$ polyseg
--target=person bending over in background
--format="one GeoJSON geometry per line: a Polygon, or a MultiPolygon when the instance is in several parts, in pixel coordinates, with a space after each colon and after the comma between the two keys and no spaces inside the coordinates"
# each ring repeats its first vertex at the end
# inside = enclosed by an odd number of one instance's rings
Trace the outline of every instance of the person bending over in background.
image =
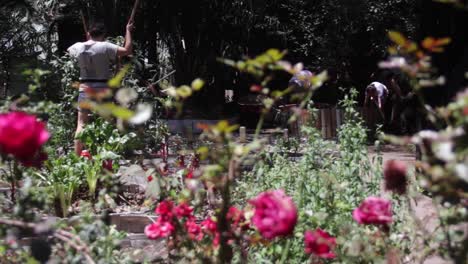
{"type": "Polygon", "coordinates": [[[365,100],[364,105],[367,106],[369,105],[369,102],[373,102],[377,107],[385,123],[385,115],[383,109],[388,97],[389,93],[387,87],[383,84],[379,82],[373,82],[367,86],[365,93],[365,100]]]}
{"type": "Polygon", "coordinates": [[[378,109],[387,131],[388,130],[393,133],[397,133],[414,132],[419,130],[421,121],[418,115],[420,111],[419,103],[413,91],[404,86],[400,87],[399,80],[404,83],[404,81],[392,72],[384,72],[381,78],[383,83],[377,82],[373,82],[366,88],[365,101],[364,105],[368,106],[369,102],[373,102],[378,109]]]}
{"type": "MultiPolygon", "coordinates": [[[[77,59],[80,70],[80,79],[78,103],[89,99],[88,94],[94,94],[104,92],[108,89],[107,84],[108,80],[112,77],[111,67],[111,63],[115,62],[117,56],[126,56],[132,54],[132,40],[131,33],[133,29],[133,23],[131,20],[126,27],[125,46],[123,47],[105,41],[106,31],[104,24],[100,23],[96,23],[90,27],[87,33],[87,41],[76,43],[67,49],[69,54],[77,59]]],[[[78,108],[77,129],[76,127],[75,137],[83,130],[84,126],[89,120],[90,111],[78,108]]],[[[83,145],[79,140],[75,139],[74,145],[76,154],[80,155],[83,149],[83,145]]]]}

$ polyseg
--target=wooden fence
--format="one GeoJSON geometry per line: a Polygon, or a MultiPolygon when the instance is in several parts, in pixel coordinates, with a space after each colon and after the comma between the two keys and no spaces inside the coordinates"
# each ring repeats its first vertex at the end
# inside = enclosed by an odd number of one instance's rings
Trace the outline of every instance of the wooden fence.
{"type": "MultiPolygon", "coordinates": [[[[344,110],[336,106],[322,104],[317,106],[315,118],[313,118],[311,113],[306,111],[298,118],[297,122],[292,123],[289,128],[292,135],[299,135],[301,125],[309,124],[312,120],[314,126],[320,131],[323,138],[328,139],[332,139],[337,138],[339,129],[344,122],[345,121],[344,110]]],[[[368,108],[360,107],[358,110],[365,125],[371,132],[375,131],[377,124],[382,122],[379,112],[374,108],[368,108]]]]}

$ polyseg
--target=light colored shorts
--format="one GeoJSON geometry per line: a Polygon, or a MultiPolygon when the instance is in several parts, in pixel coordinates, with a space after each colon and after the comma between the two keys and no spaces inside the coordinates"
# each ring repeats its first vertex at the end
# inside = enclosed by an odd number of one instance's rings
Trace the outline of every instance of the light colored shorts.
{"type": "Polygon", "coordinates": [[[79,87],[78,104],[78,110],[81,111],[87,111],[89,110],[82,109],[79,107],[79,103],[90,99],[90,98],[86,92],[85,92],[88,87],[92,89],[97,93],[106,89],[109,89],[107,83],[108,82],[83,82],[85,83],[80,83],[79,87]]]}

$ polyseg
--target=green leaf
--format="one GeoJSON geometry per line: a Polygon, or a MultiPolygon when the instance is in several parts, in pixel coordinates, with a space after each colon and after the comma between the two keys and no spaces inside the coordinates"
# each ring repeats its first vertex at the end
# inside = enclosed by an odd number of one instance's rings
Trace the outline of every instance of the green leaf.
{"type": "Polygon", "coordinates": [[[194,80],[191,85],[193,90],[196,91],[197,91],[201,90],[205,83],[202,79],[198,78],[194,80]]]}
{"type": "Polygon", "coordinates": [[[398,45],[403,46],[406,42],[407,41],[405,37],[399,32],[395,31],[389,31],[388,35],[391,40],[398,45]]]}
{"type": "Polygon", "coordinates": [[[121,83],[123,79],[127,73],[130,68],[130,65],[125,65],[117,74],[115,77],[108,81],[108,83],[109,87],[113,88],[117,88],[121,86],[121,83]]]}
{"type": "Polygon", "coordinates": [[[277,49],[269,49],[266,53],[273,61],[277,61],[281,60],[284,56],[286,52],[281,52],[277,49]]]}
{"type": "Polygon", "coordinates": [[[182,86],[176,89],[177,95],[178,95],[183,98],[186,98],[192,95],[192,91],[190,87],[186,85],[182,85],[182,86]]]}
{"type": "Polygon", "coordinates": [[[111,103],[106,103],[104,104],[96,104],[92,106],[92,110],[93,109],[99,113],[99,114],[104,116],[108,116],[112,115],[116,117],[124,120],[128,120],[134,116],[134,112],[126,108],[115,105],[117,104],[111,103]]]}

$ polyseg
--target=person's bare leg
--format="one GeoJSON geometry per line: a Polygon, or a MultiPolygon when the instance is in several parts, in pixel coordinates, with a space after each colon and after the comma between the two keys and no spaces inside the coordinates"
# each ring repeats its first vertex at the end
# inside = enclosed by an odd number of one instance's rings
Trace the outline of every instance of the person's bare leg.
{"type": "MultiPolygon", "coordinates": [[[[75,138],[83,129],[86,123],[88,122],[89,118],[89,114],[85,111],[80,110],[78,111],[77,126],[75,134],[75,138]]],[[[76,155],[80,155],[83,149],[83,143],[76,139],[75,139],[74,144],[75,152],[78,154],[76,155]]]]}

